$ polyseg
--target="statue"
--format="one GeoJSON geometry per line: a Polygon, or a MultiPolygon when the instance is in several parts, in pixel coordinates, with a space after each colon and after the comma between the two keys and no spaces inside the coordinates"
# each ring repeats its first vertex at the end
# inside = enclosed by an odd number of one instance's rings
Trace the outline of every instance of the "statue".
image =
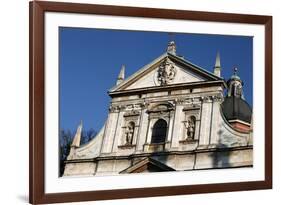
{"type": "Polygon", "coordinates": [[[132,123],[128,123],[130,124],[126,127],[125,136],[126,136],[125,141],[126,139],[125,145],[131,145],[132,143],[133,136],[134,132],[134,124],[132,123]]]}
{"type": "Polygon", "coordinates": [[[194,139],[195,129],[195,120],[193,119],[189,119],[185,124],[187,131],[187,139],[194,139]]]}

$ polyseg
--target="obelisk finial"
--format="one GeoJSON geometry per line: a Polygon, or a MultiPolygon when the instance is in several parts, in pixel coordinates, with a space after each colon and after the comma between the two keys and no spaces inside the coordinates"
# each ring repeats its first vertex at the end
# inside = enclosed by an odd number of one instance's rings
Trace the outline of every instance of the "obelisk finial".
{"type": "Polygon", "coordinates": [[[124,81],[125,77],[125,65],[122,65],[120,72],[117,79],[116,85],[118,85],[124,81]]]}
{"type": "Polygon", "coordinates": [[[80,147],[81,136],[82,130],[82,119],[78,127],[75,135],[73,139],[73,141],[71,147],[76,147],[74,148],[80,147]]]}
{"type": "Polygon", "coordinates": [[[214,74],[219,77],[221,77],[221,65],[220,56],[219,52],[217,52],[215,64],[214,69],[214,74]]]}

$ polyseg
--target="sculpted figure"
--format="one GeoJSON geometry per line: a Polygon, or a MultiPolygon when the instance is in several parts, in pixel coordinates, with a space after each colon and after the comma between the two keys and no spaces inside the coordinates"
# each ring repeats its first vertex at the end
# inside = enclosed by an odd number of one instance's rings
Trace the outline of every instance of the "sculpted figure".
{"type": "Polygon", "coordinates": [[[127,145],[131,145],[132,143],[133,136],[134,132],[134,125],[133,123],[129,123],[129,125],[127,126],[125,134],[126,136],[125,140],[126,140],[125,144],[127,145]]]}
{"type": "Polygon", "coordinates": [[[195,120],[193,119],[188,119],[187,123],[185,123],[185,124],[187,131],[187,139],[194,139],[195,129],[195,120]]]}

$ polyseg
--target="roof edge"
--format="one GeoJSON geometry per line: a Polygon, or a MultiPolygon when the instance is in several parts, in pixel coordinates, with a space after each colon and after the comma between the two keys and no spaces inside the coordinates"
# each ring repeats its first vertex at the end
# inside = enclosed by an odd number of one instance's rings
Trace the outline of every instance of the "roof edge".
{"type": "Polygon", "coordinates": [[[143,92],[145,91],[146,93],[157,92],[161,90],[162,91],[168,91],[172,89],[195,88],[203,87],[208,86],[217,86],[222,85],[225,89],[226,87],[226,85],[224,80],[219,80],[215,81],[205,81],[186,83],[172,84],[164,86],[156,86],[140,88],[125,90],[120,91],[116,91],[108,92],[109,96],[114,97],[112,96],[127,95],[134,93],[136,95],[140,92],[144,93],[143,92]]]}
{"type": "Polygon", "coordinates": [[[195,64],[184,58],[180,58],[179,56],[171,54],[172,53],[168,53],[168,57],[169,56],[176,59],[177,60],[191,67],[201,74],[203,74],[209,76],[211,79],[216,80],[224,80],[224,78],[216,76],[216,75],[209,71],[203,68],[202,67],[195,64]]]}
{"type": "Polygon", "coordinates": [[[117,90],[123,86],[132,79],[138,75],[142,73],[148,68],[152,66],[154,64],[168,56],[168,54],[169,53],[165,52],[164,53],[149,63],[145,65],[139,69],[134,73],[128,77],[121,83],[112,87],[113,88],[110,88],[108,92],[111,92],[117,90]]]}

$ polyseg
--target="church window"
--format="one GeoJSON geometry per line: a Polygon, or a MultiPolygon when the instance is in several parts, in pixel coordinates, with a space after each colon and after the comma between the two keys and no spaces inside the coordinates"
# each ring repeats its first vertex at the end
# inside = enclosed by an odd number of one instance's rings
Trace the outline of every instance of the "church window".
{"type": "Polygon", "coordinates": [[[152,143],[161,143],[165,142],[167,133],[167,122],[165,120],[161,119],[157,120],[153,127],[152,132],[151,144],[152,143]]]}

